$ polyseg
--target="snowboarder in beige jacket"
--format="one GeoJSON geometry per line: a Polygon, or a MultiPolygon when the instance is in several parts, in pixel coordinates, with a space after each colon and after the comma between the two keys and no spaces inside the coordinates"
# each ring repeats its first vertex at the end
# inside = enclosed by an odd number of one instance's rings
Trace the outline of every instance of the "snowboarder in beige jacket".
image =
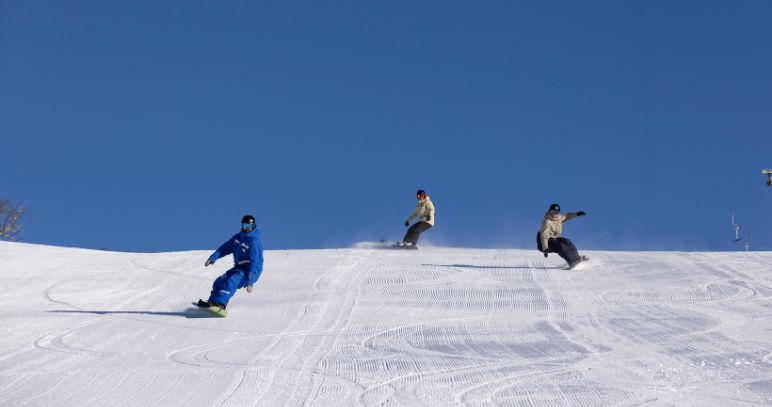
{"type": "Polygon", "coordinates": [[[584,211],[572,212],[568,212],[565,216],[560,214],[560,206],[557,204],[552,204],[544,217],[540,230],[537,235],[537,248],[547,257],[549,252],[553,252],[558,254],[569,263],[570,268],[574,267],[585,258],[579,255],[577,249],[569,239],[561,237],[563,226],[564,223],[577,217],[586,215],[584,211]]]}
{"type": "Polygon", "coordinates": [[[419,221],[412,225],[408,230],[402,242],[405,245],[412,246],[416,245],[421,233],[422,233],[434,226],[435,222],[435,208],[430,198],[424,190],[418,190],[416,194],[418,201],[414,213],[408,217],[405,223],[406,227],[410,226],[410,222],[414,219],[418,219],[419,221]]]}

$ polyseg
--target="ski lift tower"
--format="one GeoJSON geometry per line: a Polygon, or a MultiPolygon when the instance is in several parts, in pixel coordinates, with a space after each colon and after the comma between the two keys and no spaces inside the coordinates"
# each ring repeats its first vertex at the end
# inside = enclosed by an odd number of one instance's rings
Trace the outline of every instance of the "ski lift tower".
{"type": "Polygon", "coordinates": [[[772,170],[768,169],[764,169],[763,171],[762,169],[762,173],[768,175],[767,186],[772,186],[772,170]]]}
{"type": "Polygon", "coordinates": [[[735,233],[735,239],[731,241],[734,242],[738,242],[741,240],[740,233],[740,227],[739,225],[735,223],[735,214],[732,214],[731,218],[733,227],[734,227],[735,233]]]}

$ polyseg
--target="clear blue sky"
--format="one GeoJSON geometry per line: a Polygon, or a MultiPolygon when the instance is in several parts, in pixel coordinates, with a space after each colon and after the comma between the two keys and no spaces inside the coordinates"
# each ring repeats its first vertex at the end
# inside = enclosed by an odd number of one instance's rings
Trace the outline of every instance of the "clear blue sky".
{"type": "Polygon", "coordinates": [[[427,189],[437,208],[437,225],[422,238],[446,246],[531,248],[544,211],[554,201],[567,210],[585,210],[589,216],[568,224],[564,232],[581,248],[691,250],[733,250],[730,214],[759,242],[772,249],[772,193],[760,171],[772,164],[772,1],[462,1],[203,2],[7,1],[0,2],[0,195],[28,204],[30,221],[22,240],[35,243],[135,251],[163,251],[212,248],[237,231],[242,214],[255,214],[267,248],[317,248],[346,246],[358,241],[402,238],[404,218],[414,209],[416,188],[427,189]]]}

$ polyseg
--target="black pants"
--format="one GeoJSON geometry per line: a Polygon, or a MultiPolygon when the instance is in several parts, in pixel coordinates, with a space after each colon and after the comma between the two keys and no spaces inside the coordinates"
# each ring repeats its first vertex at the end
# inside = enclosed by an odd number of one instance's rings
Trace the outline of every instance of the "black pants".
{"type": "Polygon", "coordinates": [[[571,265],[579,261],[581,257],[578,253],[577,249],[573,243],[569,239],[561,237],[556,238],[548,240],[549,251],[557,253],[559,256],[565,260],[571,265]]]}
{"type": "Polygon", "coordinates": [[[412,225],[408,230],[404,238],[403,237],[403,242],[409,242],[416,245],[419,238],[420,234],[424,232],[432,227],[432,225],[425,221],[421,221],[412,225]]]}

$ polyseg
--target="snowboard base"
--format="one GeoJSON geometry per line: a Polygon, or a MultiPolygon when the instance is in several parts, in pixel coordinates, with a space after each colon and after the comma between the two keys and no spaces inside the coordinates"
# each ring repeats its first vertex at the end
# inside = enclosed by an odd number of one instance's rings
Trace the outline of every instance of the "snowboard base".
{"type": "Polygon", "coordinates": [[[398,250],[418,250],[418,247],[413,245],[408,246],[397,244],[395,244],[387,247],[398,250]]]}
{"type": "Polygon", "coordinates": [[[218,306],[211,305],[208,307],[203,307],[201,306],[196,302],[191,303],[200,309],[205,310],[206,310],[220,317],[227,317],[227,313],[226,309],[218,306]]]}
{"type": "Polygon", "coordinates": [[[568,270],[574,270],[578,268],[582,268],[580,266],[584,265],[586,262],[590,260],[589,258],[585,256],[581,256],[580,260],[573,264],[569,265],[568,270]]]}
{"type": "Polygon", "coordinates": [[[413,245],[408,246],[401,244],[402,242],[390,243],[385,239],[381,239],[379,244],[373,244],[372,248],[379,249],[383,249],[406,250],[418,250],[418,247],[413,245]]]}

